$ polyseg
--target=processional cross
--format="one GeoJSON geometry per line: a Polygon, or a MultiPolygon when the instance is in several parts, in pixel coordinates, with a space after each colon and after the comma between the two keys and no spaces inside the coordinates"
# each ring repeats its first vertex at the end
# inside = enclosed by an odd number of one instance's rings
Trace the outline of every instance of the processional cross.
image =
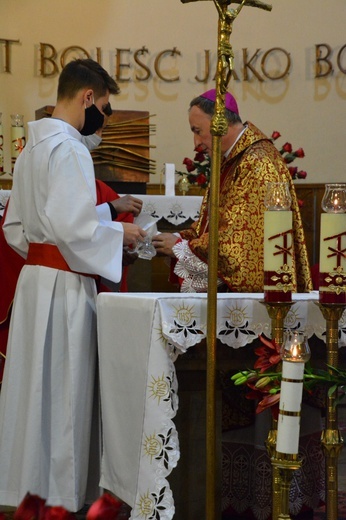
{"type": "MultiPolygon", "coordinates": [[[[234,66],[234,55],[232,46],[230,42],[234,22],[244,6],[254,7],[266,10],[271,12],[272,6],[259,0],[212,0],[214,3],[219,15],[218,42],[218,57],[216,79],[216,90],[215,113],[212,121],[211,130],[212,135],[221,136],[227,134],[228,124],[224,112],[225,108],[224,99],[234,66]],[[230,7],[231,4],[239,4],[237,8],[230,7]]],[[[204,0],[181,0],[182,3],[195,2],[204,0]]],[[[215,164],[214,152],[212,164],[215,164]]]]}
{"type": "MultiPolygon", "coordinates": [[[[207,364],[206,387],[206,510],[206,519],[215,520],[220,517],[220,513],[217,509],[216,498],[216,461],[218,457],[216,447],[216,351],[217,341],[216,337],[217,327],[217,291],[219,199],[221,152],[221,137],[227,134],[228,124],[225,114],[225,95],[232,73],[234,62],[234,55],[230,40],[234,22],[244,6],[255,7],[270,11],[272,6],[259,0],[213,0],[219,16],[218,29],[218,56],[216,76],[216,88],[215,111],[211,122],[212,146],[212,165],[209,204],[209,235],[208,258],[208,290],[207,313],[207,364]],[[239,4],[237,8],[230,8],[231,3],[239,4]]],[[[182,3],[196,2],[202,0],[181,0],[182,3]]]]}

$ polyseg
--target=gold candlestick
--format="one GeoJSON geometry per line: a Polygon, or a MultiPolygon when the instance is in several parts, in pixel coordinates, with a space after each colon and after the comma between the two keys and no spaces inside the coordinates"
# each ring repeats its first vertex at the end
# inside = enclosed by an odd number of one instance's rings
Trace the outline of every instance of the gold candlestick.
{"type": "Polygon", "coordinates": [[[181,179],[178,182],[179,189],[183,196],[185,196],[189,190],[190,188],[190,184],[187,175],[183,175],[181,179]]]}
{"type": "MultiPolygon", "coordinates": [[[[271,429],[268,434],[266,445],[267,451],[272,463],[272,520],[278,520],[281,510],[281,477],[279,467],[277,463],[276,452],[277,426],[277,421],[273,420],[271,429]]],[[[264,302],[269,316],[271,320],[271,335],[277,344],[282,344],[284,335],[284,320],[293,302],[264,302]]]]}
{"type": "MultiPolygon", "coordinates": [[[[326,461],[326,520],[338,520],[338,458],[341,452],[343,445],[343,440],[340,432],[338,428],[338,413],[335,403],[337,390],[327,398],[325,428],[322,433],[321,441],[326,461]]],[[[338,304],[319,304],[320,309],[326,322],[326,334],[327,364],[336,368],[338,367],[338,323],[346,307],[346,305],[338,304]]]]}
{"type": "Polygon", "coordinates": [[[284,321],[290,308],[294,302],[291,301],[287,302],[264,302],[269,316],[271,320],[271,332],[272,338],[278,345],[283,343],[284,335],[284,321]]]}
{"type": "MultiPolygon", "coordinates": [[[[206,417],[206,516],[207,520],[215,520],[220,517],[219,511],[220,505],[216,503],[216,356],[217,288],[218,256],[219,191],[220,181],[221,153],[221,139],[228,131],[228,125],[225,115],[225,95],[233,68],[233,50],[229,41],[234,22],[244,5],[271,10],[271,6],[257,0],[239,0],[239,6],[235,9],[228,7],[232,0],[213,0],[218,13],[218,29],[216,87],[215,112],[213,116],[210,129],[212,136],[212,167],[210,187],[210,192],[208,264],[207,340],[206,417]]],[[[184,3],[198,0],[180,0],[184,3]]]]}
{"type": "Polygon", "coordinates": [[[294,472],[300,467],[301,463],[299,459],[299,441],[301,408],[303,388],[304,368],[311,355],[306,335],[300,331],[295,330],[287,332],[285,340],[280,350],[282,361],[282,376],[280,394],[279,414],[276,447],[276,451],[272,461],[273,466],[279,470],[280,480],[280,495],[281,499],[278,517],[279,520],[290,518],[289,511],[289,492],[294,472]]]}
{"type": "Polygon", "coordinates": [[[290,519],[289,508],[289,492],[293,477],[293,473],[301,467],[301,462],[297,457],[293,456],[290,459],[288,456],[283,459],[279,459],[275,457],[272,458],[272,462],[273,468],[277,471],[279,476],[280,490],[280,494],[279,511],[277,517],[278,520],[283,520],[290,519]]]}

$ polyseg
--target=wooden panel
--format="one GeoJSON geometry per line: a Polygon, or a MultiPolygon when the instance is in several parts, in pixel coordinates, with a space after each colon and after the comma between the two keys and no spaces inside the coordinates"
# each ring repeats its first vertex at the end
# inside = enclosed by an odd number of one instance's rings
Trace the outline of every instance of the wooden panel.
{"type": "Polygon", "coordinates": [[[12,188],[12,179],[0,179],[0,189],[7,190],[11,190],[12,188]]]}
{"type": "Polygon", "coordinates": [[[140,182],[147,183],[149,180],[150,173],[154,173],[154,161],[150,159],[150,144],[149,140],[153,130],[153,125],[149,124],[150,112],[141,111],[115,110],[109,118],[107,125],[103,132],[103,139],[101,145],[92,154],[94,161],[96,178],[108,182],[116,181],[119,182],[140,182]]]}
{"type": "MultiPolygon", "coordinates": [[[[103,132],[103,137],[101,145],[91,154],[94,160],[95,172],[96,178],[105,182],[112,186],[115,183],[144,183],[144,185],[149,181],[150,173],[154,173],[155,162],[150,159],[150,135],[154,135],[155,125],[150,124],[150,115],[148,111],[121,110],[115,110],[108,119],[107,125],[103,132]]],[[[48,105],[35,111],[35,116],[36,120],[51,116],[55,106],[48,105]]],[[[145,192],[146,190],[136,189],[132,192],[145,192]]],[[[132,191],[128,188],[127,193],[132,191]]]]}

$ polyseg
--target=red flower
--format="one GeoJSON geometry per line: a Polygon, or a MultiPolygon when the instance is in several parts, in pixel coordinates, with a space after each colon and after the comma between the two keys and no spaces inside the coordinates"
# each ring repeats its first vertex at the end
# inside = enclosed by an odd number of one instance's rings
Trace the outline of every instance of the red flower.
{"type": "MultiPolygon", "coordinates": [[[[187,177],[190,184],[197,184],[199,187],[204,188],[208,185],[211,171],[210,160],[209,156],[202,145],[200,145],[195,148],[196,155],[195,153],[194,161],[186,157],[183,162],[186,168],[188,173],[187,177]]],[[[182,175],[187,175],[182,172],[176,171],[177,174],[182,175]]]]}
{"type": "Polygon", "coordinates": [[[16,520],[39,520],[41,512],[45,505],[45,500],[41,498],[37,495],[32,495],[34,494],[27,493],[14,514],[13,519],[16,520]]]}
{"type": "Polygon", "coordinates": [[[202,173],[197,176],[197,184],[200,185],[205,185],[203,184],[207,183],[207,179],[205,175],[202,173]]]}
{"type": "Polygon", "coordinates": [[[254,367],[255,369],[259,368],[261,373],[265,372],[267,369],[276,365],[281,361],[280,350],[280,346],[276,344],[275,340],[270,341],[266,339],[262,336],[260,336],[260,339],[263,345],[263,346],[255,349],[255,354],[260,358],[255,362],[254,367]]]}
{"type": "Polygon", "coordinates": [[[298,199],[298,204],[299,208],[303,207],[304,205],[304,201],[300,199],[298,199]]]}
{"type": "Polygon", "coordinates": [[[194,163],[191,159],[187,158],[184,158],[183,163],[186,167],[187,171],[190,172],[194,171],[196,167],[194,163]]]}
{"type": "Polygon", "coordinates": [[[122,504],[122,502],[105,492],[98,500],[94,502],[87,513],[86,520],[116,520],[120,509],[122,504]]]}
{"type": "Polygon", "coordinates": [[[305,156],[304,150],[301,148],[300,148],[294,152],[294,155],[299,158],[304,158],[305,156]]]}
{"type": "Polygon", "coordinates": [[[195,155],[194,162],[204,163],[202,162],[205,160],[205,156],[204,153],[200,152],[199,152],[195,155]]]}
{"type": "Polygon", "coordinates": [[[291,143],[286,142],[283,146],[281,150],[280,151],[281,154],[285,152],[287,153],[291,153],[292,151],[292,147],[291,143]]]}
{"type": "Polygon", "coordinates": [[[299,167],[290,167],[288,168],[292,178],[293,179],[297,178],[298,168],[299,167]]]}
{"type": "MultiPolygon", "coordinates": [[[[287,165],[293,162],[297,158],[301,158],[305,157],[305,154],[303,148],[299,148],[295,151],[293,151],[291,143],[286,142],[281,149],[279,147],[279,151],[284,161],[287,165]]],[[[306,178],[307,174],[306,172],[298,172],[298,168],[290,168],[289,169],[292,179],[302,179],[306,178]]],[[[276,131],[272,132],[271,140],[273,141],[281,137],[280,133],[276,131]]]]}
{"type": "MultiPolygon", "coordinates": [[[[247,382],[247,384],[251,389],[251,391],[247,393],[245,397],[249,399],[258,401],[257,406],[255,412],[257,414],[261,413],[268,408],[270,408],[274,419],[278,419],[279,406],[278,406],[280,398],[280,392],[273,394],[269,393],[271,385],[267,385],[267,386],[258,390],[254,385],[247,382]]],[[[278,380],[274,383],[278,384],[278,380]]]]}
{"type": "Polygon", "coordinates": [[[278,419],[279,407],[280,395],[279,391],[278,393],[273,395],[269,394],[264,397],[258,404],[256,410],[256,414],[258,414],[264,411],[265,409],[270,408],[274,419],[278,419]]]}
{"type": "Polygon", "coordinates": [[[39,520],[75,520],[76,516],[72,513],[66,510],[64,507],[60,506],[45,506],[41,511],[39,518],[39,520]]]}
{"type": "Polygon", "coordinates": [[[307,177],[307,173],[306,171],[302,171],[302,170],[297,173],[297,178],[304,179],[307,177]]]}

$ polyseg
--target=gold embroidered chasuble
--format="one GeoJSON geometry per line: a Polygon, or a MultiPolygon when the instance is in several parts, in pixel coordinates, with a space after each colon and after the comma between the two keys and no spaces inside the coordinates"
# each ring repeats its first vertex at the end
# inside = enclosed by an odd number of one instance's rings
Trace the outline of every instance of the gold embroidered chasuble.
{"type": "MultiPolygon", "coordinates": [[[[270,140],[249,121],[246,130],[235,145],[227,159],[222,162],[220,174],[218,268],[218,277],[223,280],[231,292],[263,292],[264,282],[264,268],[263,264],[264,248],[264,198],[268,182],[288,182],[292,199],[293,233],[293,279],[294,291],[305,292],[312,290],[312,286],[304,234],[297,198],[290,173],[279,152],[270,140]]],[[[209,223],[208,210],[209,190],[208,186],[201,207],[200,218],[188,229],[180,232],[181,236],[189,241],[189,246],[194,254],[208,264],[208,229],[209,223]]]]}

